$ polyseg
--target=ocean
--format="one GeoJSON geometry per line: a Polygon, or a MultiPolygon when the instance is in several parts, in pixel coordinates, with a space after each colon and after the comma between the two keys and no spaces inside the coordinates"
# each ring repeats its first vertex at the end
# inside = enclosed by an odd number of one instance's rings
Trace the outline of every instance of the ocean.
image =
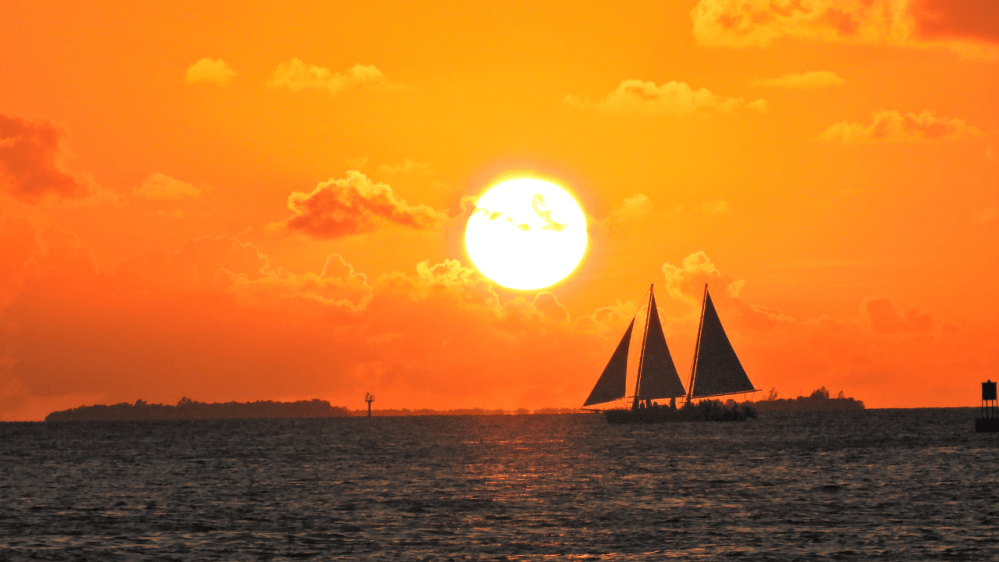
{"type": "Polygon", "coordinates": [[[761,413],[760,418],[741,423],[681,423],[646,426],[610,426],[597,415],[558,415],[213,421],[0,423],[0,560],[660,560],[999,560],[999,434],[975,434],[976,409],[913,409],[810,413],[761,413]]]}

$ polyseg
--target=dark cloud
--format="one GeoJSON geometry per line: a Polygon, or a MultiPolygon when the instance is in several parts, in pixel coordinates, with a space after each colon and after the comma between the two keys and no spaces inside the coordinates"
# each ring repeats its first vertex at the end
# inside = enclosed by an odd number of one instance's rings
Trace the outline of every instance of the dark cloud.
{"type": "Polygon", "coordinates": [[[917,36],[928,39],[969,39],[999,44],[999,7],[995,0],[922,0],[912,4],[911,10],[917,25],[917,36]]]}
{"type": "Polygon", "coordinates": [[[765,46],[782,37],[863,45],[891,45],[916,48],[945,47],[964,56],[989,59],[999,57],[999,11],[994,0],[816,0],[807,2],[800,0],[700,0],[691,13],[694,26],[693,33],[701,45],[734,47],[765,46]]]}
{"type": "Polygon", "coordinates": [[[80,198],[91,194],[91,183],[87,178],[66,170],[63,162],[68,149],[67,133],[46,120],[31,120],[0,114],[0,187],[18,199],[32,204],[50,195],[69,198],[80,198]]]}
{"type": "Polygon", "coordinates": [[[911,333],[927,333],[933,330],[933,321],[931,315],[912,305],[900,309],[892,299],[885,297],[877,297],[865,301],[861,307],[870,322],[872,328],[876,331],[886,333],[906,332],[911,333]]]}

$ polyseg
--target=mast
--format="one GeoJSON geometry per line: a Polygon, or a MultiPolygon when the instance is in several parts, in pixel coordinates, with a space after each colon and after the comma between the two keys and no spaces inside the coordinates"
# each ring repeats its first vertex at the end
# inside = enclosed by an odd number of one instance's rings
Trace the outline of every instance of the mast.
{"type": "Polygon", "coordinates": [[[704,295],[702,302],[702,310],[700,318],[697,340],[695,346],[694,354],[688,386],[687,403],[691,402],[697,365],[705,314],[705,309],[707,301],[708,284],[705,284],[704,295]]]}
{"type": "Polygon", "coordinates": [[[639,364],[632,409],[637,409],[639,402],[639,391],[641,383],[641,379],[644,362],[645,350],[648,336],[649,322],[651,317],[652,309],[651,305],[653,292],[653,284],[650,284],[649,299],[647,307],[647,314],[645,326],[643,332],[643,337],[640,354],[639,364]]]}

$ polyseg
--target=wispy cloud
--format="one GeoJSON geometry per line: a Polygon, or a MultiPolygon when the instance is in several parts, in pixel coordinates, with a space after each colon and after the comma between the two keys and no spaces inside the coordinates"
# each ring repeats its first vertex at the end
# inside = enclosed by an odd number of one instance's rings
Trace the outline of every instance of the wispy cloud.
{"type": "Polygon", "coordinates": [[[725,200],[711,200],[713,201],[704,202],[701,207],[703,212],[707,214],[722,214],[728,212],[729,206],[725,200]]]}
{"type": "Polygon", "coordinates": [[[204,83],[213,84],[221,86],[227,85],[235,78],[236,72],[224,62],[221,58],[217,59],[203,58],[190,65],[185,74],[185,82],[189,84],[204,83]]]}
{"type": "Polygon", "coordinates": [[[571,95],[564,98],[565,103],[580,109],[589,109],[608,114],[632,114],[691,115],[695,113],[716,112],[726,112],[743,108],[763,112],[766,108],[766,101],[761,99],[748,103],[742,98],[730,98],[719,96],[704,88],[695,90],[684,82],[673,81],[662,85],[657,85],[653,82],[631,79],[625,80],[602,100],[597,102],[571,95]]]}
{"type": "Polygon", "coordinates": [[[861,309],[875,331],[886,333],[906,332],[911,333],[927,333],[933,329],[933,320],[930,314],[921,310],[918,306],[910,305],[903,308],[898,306],[890,297],[876,297],[864,301],[861,309]]]}
{"type": "Polygon", "coordinates": [[[789,89],[808,89],[843,85],[845,82],[841,77],[834,73],[829,71],[810,71],[802,73],[791,73],[782,75],[778,78],[760,79],[753,82],[753,86],[770,87],[775,87],[789,89]]]}
{"type": "Polygon", "coordinates": [[[284,88],[296,92],[310,89],[327,91],[332,97],[347,88],[363,85],[383,85],[387,84],[384,74],[373,65],[365,65],[357,64],[345,72],[341,73],[335,73],[324,67],[308,64],[296,57],[280,64],[271,75],[267,83],[270,88],[284,88]]]}
{"type": "Polygon", "coordinates": [[[903,114],[895,109],[874,114],[872,123],[868,125],[844,121],[831,126],[819,136],[819,140],[846,144],[877,141],[890,142],[909,142],[954,140],[981,135],[981,131],[958,118],[940,117],[926,110],[918,114],[910,113],[903,114]]]}
{"type": "Polygon", "coordinates": [[[149,175],[135,191],[136,196],[148,199],[157,200],[173,200],[191,197],[199,197],[201,194],[201,190],[189,183],[170,177],[158,172],[149,175]]]}

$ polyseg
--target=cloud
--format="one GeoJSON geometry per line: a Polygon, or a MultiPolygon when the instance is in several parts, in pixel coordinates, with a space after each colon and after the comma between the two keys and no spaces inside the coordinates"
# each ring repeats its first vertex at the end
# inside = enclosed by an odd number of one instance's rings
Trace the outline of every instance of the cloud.
{"type": "Polygon", "coordinates": [[[226,289],[227,294],[238,296],[240,303],[244,305],[258,305],[265,300],[278,305],[291,299],[306,299],[325,305],[356,313],[364,310],[372,298],[373,290],[367,281],[367,276],[355,271],[354,267],[338,254],[332,254],[327,257],[325,265],[319,274],[308,272],[300,274],[278,270],[262,269],[263,275],[253,278],[246,275],[222,270],[230,285],[226,289]]]}
{"type": "Polygon", "coordinates": [[[168,259],[171,264],[179,267],[175,270],[184,272],[184,281],[191,286],[207,286],[215,284],[218,279],[219,272],[223,270],[250,279],[261,278],[269,268],[268,258],[262,254],[256,246],[228,237],[200,237],[187,240],[180,249],[170,253],[168,259]]]}
{"type": "Polygon", "coordinates": [[[612,208],[606,217],[598,218],[587,216],[587,223],[592,236],[605,237],[609,235],[626,232],[649,215],[655,205],[650,198],[643,194],[639,193],[628,197],[612,208]]]}
{"type": "MultiPolygon", "coordinates": [[[[988,54],[988,50],[995,56],[995,49],[999,42],[999,13],[993,0],[924,0],[910,2],[910,10],[917,26],[916,35],[919,39],[927,40],[980,42],[985,44],[976,46],[982,50],[981,54],[988,54]]],[[[964,48],[974,49],[974,45],[964,48]]]]}
{"type": "Polygon", "coordinates": [[[829,71],[810,71],[802,73],[795,73],[785,74],[778,78],[762,79],[753,81],[753,86],[770,87],[776,87],[790,89],[808,89],[843,85],[845,82],[841,77],[834,73],[829,71]]]}
{"type": "Polygon", "coordinates": [[[909,113],[903,114],[895,109],[874,114],[872,124],[868,126],[844,121],[831,126],[819,136],[818,140],[847,144],[873,141],[902,142],[957,140],[982,135],[981,131],[958,118],[939,117],[925,110],[919,114],[909,113]]]}
{"type": "Polygon", "coordinates": [[[446,222],[447,214],[422,204],[411,205],[396,195],[389,185],[374,182],[358,171],[349,171],[345,179],[334,179],[321,183],[310,193],[293,192],[288,199],[288,207],[297,214],[286,222],[287,228],[301,231],[318,238],[337,238],[349,235],[370,232],[389,225],[403,226],[419,230],[433,229],[446,222]]]}
{"type": "Polygon", "coordinates": [[[354,169],[360,169],[365,167],[369,162],[369,157],[358,157],[349,159],[345,162],[349,168],[354,169]]]}
{"type": "MultiPolygon", "coordinates": [[[[516,218],[506,213],[489,209],[481,206],[477,203],[472,213],[481,215],[491,221],[501,220],[522,231],[545,230],[560,232],[567,227],[567,223],[559,223],[551,217],[553,209],[549,207],[543,195],[536,192],[531,198],[532,217],[520,215],[516,218]]],[[[462,212],[467,202],[472,201],[463,197],[461,201],[462,212]]]]}
{"type": "Polygon", "coordinates": [[[626,198],[617,206],[612,209],[609,218],[612,223],[616,224],[628,222],[635,220],[647,214],[653,206],[652,201],[644,194],[639,193],[626,198]]]}
{"type": "Polygon", "coordinates": [[[560,323],[569,321],[570,316],[567,310],[558,300],[554,294],[547,292],[539,292],[536,296],[532,304],[534,309],[551,321],[560,323]]]}
{"type": "Polygon", "coordinates": [[[231,69],[221,58],[217,59],[203,58],[192,64],[187,68],[184,79],[187,84],[206,83],[221,86],[228,85],[236,75],[236,72],[231,69]]]}
{"type": "Polygon", "coordinates": [[[630,321],[636,314],[641,306],[630,300],[623,303],[618,299],[614,304],[597,308],[591,314],[583,316],[575,320],[574,324],[582,331],[598,335],[609,342],[620,337],[630,321]]]}
{"type": "Polygon", "coordinates": [[[777,310],[745,303],[739,297],[745,286],[745,280],[735,280],[731,277],[721,273],[704,251],[698,251],[687,256],[679,267],[665,262],[661,268],[664,275],[666,293],[672,301],[664,300],[663,307],[682,323],[697,322],[700,316],[703,292],[706,285],[710,287],[712,298],[716,305],[727,309],[728,319],[725,324],[745,334],[770,332],[787,327],[794,319],[777,310]]]}
{"type": "Polygon", "coordinates": [[[134,194],[139,197],[154,200],[174,200],[189,197],[198,197],[202,194],[198,188],[191,184],[165,175],[158,172],[149,175],[135,191],[134,194]]]}
{"type": "Polygon", "coordinates": [[[652,82],[631,79],[624,81],[612,92],[599,102],[594,102],[574,96],[566,96],[564,102],[579,109],[590,109],[607,114],[636,114],[685,115],[712,112],[726,112],[743,108],[761,112],[766,110],[766,101],[761,99],[748,103],[742,98],[727,98],[716,95],[704,88],[693,90],[687,83],[674,81],[658,86],[652,82]]]}
{"type": "Polygon", "coordinates": [[[700,305],[700,298],[703,292],[703,286],[707,284],[721,285],[726,287],[732,283],[731,279],[724,277],[704,251],[698,251],[687,256],[680,267],[669,263],[664,263],[661,269],[665,277],[667,293],[675,300],[700,305]]]}
{"type": "Polygon", "coordinates": [[[65,158],[69,153],[67,132],[46,120],[31,120],[0,114],[0,187],[14,197],[24,202],[37,203],[47,197],[78,199],[91,195],[96,189],[94,182],[87,177],[67,170],[64,164],[65,158]]]}
{"type": "MultiPolygon", "coordinates": [[[[97,269],[91,250],[80,243],[78,237],[50,223],[45,219],[36,215],[21,215],[0,207],[0,312],[23,293],[38,284],[40,279],[48,279],[61,283],[92,278],[97,274],[97,269]]],[[[0,326],[4,318],[0,313],[0,326]]],[[[0,342],[0,354],[3,346],[0,342]]]]}
{"type": "Polygon", "coordinates": [[[267,85],[272,88],[285,88],[295,92],[310,89],[326,90],[332,97],[348,87],[368,84],[375,85],[387,83],[382,72],[374,66],[357,64],[344,73],[332,73],[326,68],[307,64],[296,57],[288,61],[281,63],[268,79],[267,85]]]}
{"type": "Polygon", "coordinates": [[[927,333],[933,330],[933,320],[930,314],[922,311],[918,306],[909,305],[902,309],[897,306],[893,300],[887,297],[876,297],[864,301],[861,308],[864,315],[868,320],[872,328],[877,332],[886,333],[906,332],[911,333],[927,333]]]}
{"type": "Polygon", "coordinates": [[[728,212],[729,208],[728,203],[724,200],[713,200],[702,204],[702,211],[707,214],[722,214],[728,212]]]}
{"type": "Polygon", "coordinates": [[[785,37],[805,40],[835,42],[863,45],[888,45],[919,48],[944,47],[965,56],[991,58],[999,55],[999,30],[994,2],[989,0],[814,0],[807,2],[799,0],[701,0],[691,12],[694,36],[701,45],[729,47],[764,47],[777,39],[785,37]]]}
{"type": "Polygon", "coordinates": [[[0,212],[0,261],[0,311],[16,297],[27,283],[26,271],[37,268],[41,259],[46,253],[45,237],[42,231],[26,217],[13,215],[5,212],[0,212]]]}
{"type": "Polygon", "coordinates": [[[466,302],[473,303],[498,311],[500,310],[500,301],[491,281],[474,268],[464,266],[457,260],[449,259],[431,266],[428,259],[417,264],[417,277],[423,286],[431,290],[440,289],[447,290],[459,295],[466,302]]]}

